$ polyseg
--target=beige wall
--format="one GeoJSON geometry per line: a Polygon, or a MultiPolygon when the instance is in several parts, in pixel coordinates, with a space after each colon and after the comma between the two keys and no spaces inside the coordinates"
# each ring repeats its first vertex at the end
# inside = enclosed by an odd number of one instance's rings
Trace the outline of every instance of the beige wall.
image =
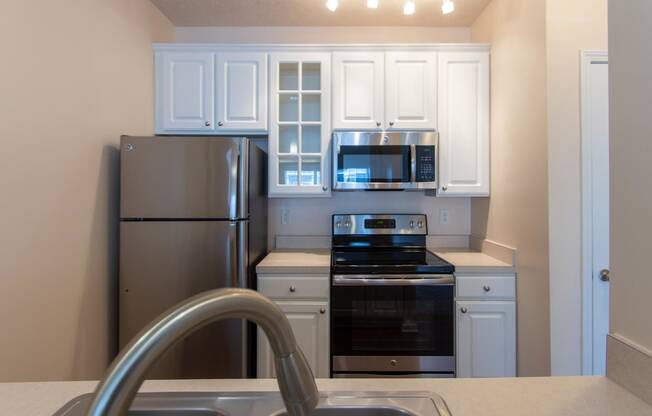
{"type": "Polygon", "coordinates": [[[0,190],[0,294],[0,381],[86,379],[100,377],[108,362],[113,340],[109,334],[115,324],[115,312],[111,298],[116,285],[118,173],[117,146],[120,133],[151,134],[153,129],[153,77],[151,41],[173,41],[174,27],[146,0],[41,1],[4,0],[0,20],[0,48],[3,54],[0,69],[0,190]]]}
{"type": "Polygon", "coordinates": [[[553,375],[579,375],[582,371],[582,328],[581,221],[580,106],[580,50],[607,50],[607,0],[546,0],[547,29],[548,142],[549,192],[549,216],[551,353],[551,371],[553,375]]]}
{"type": "Polygon", "coordinates": [[[518,253],[518,375],[523,376],[549,375],[550,370],[549,348],[548,265],[548,209],[546,89],[545,2],[528,0],[493,0],[472,26],[472,41],[492,43],[491,72],[492,92],[491,161],[492,169],[491,198],[472,200],[472,233],[517,248],[518,253]]]}
{"type": "Polygon", "coordinates": [[[178,27],[176,32],[177,42],[241,43],[397,43],[442,42],[462,43],[470,41],[470,28],[466,27],[395,27],[307,27],[178,27]]]}
{"type": "Polygon", "coordinates": [[[650,69],[652,65],[652,3],[648,0],[609,0],[610,88],[610,130],[611,230],[611,288],[610,331],[652,352],[652,283],[650,257],[652,226],[652,130],[650,122],[650,109],[652,105],[652,81],[650,69]]]}

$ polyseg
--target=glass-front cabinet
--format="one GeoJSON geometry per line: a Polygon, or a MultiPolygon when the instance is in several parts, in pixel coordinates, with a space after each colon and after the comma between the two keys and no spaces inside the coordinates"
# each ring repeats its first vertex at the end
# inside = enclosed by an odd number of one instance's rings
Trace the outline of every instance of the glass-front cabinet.
{"type": "Polygon", "coordinates": [[[270,74],[271,86],[270,105],[269,164],[269,196],[330,196],[330,166],[328,159],[331,130],[330,75],[330,53],[307,53],[297,52],[295,53],[270,53],[270,74]]]}

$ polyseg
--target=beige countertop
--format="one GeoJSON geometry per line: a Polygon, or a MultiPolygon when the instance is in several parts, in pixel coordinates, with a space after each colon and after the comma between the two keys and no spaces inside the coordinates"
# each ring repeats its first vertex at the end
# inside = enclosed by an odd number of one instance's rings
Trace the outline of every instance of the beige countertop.
{"type": "Polygon", "coordinates": [[[478,273],[512,273],[516,270],[513,265],[497,259],[485,253],[480,252],[467,249],[453,249],[429,248],[429,250],[455,266],[456,272],[467,273],[473,272],[478,273]]]}
{"type": "MultiPolygon", "coordinates": [[[[623,388],[604,377],[544,377],[540,378],[472,379],[318,379],[320,391],[425,391],[437,393],[444,398],[453,416],[627,416],[652,416],[652,408],[623,388]]],[[[0,415],[25,416],[49,416],[75,396],[93,391],[96,382],[81,382],[7,383],[0,383],[0,415]]],[[[182,381],[156,381],[146,382],[141,391],[153,392],[176,391],[228,392],[239,391],[265,391],[278,390],[275,380],[186,380],[182,381]]]]}
{"type": "Polygon", "coordinates": [[[330,274],[330,250],[280,250],[269,253],[257,266],[256,269],[257,273],[323,273],[330,274]]]}
{"type": "MultiPolygon", "coordinates": [[[[258,273],[330,273],[330,250],[316,249],[314,250],[280,250],[269,253],[256,267],[258,273]]],[[[516,270],[512,265],[499,260],[487,254],[467,249],[453,249],[429,248],[429,250],[454,265],[457,272],[494,273],[512,273],[516,270]]]]}

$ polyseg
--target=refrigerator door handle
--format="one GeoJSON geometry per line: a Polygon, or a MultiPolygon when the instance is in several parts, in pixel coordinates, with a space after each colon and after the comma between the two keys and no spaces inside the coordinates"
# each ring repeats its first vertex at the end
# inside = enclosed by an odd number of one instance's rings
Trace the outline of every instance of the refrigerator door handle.
{"type": "Polygon", "coordinates": [[[226,263],[227,261],[226,270],[229,281],[227,286],[236,288],[240,287],[240,272],[238,239],[239,231],[239,222],[235,221],[231,221],[229,224],[230,231],[229,232],[226,257],[226,263]]]}
{"type": "MultiPolygon", "coordinates": [[[[248,221],[241,221],[243,220],[237,222],[236,242],[237,242],[237,275],[238,277],[237,286],[241,288],[248,288],[249,286],[248,278],[249,264],[248,239],[248,221]]],[[[244,351],[241,364],[242,374],[246,377],[249,375],[248,362],[249,341],[248,336],[247,320],[243,319],[241,325],[242,344],[244,351]]]]}
{"type": "Polygon", "coordinates": [[[238,166],[237,185],[237,218],[242,219],[249,217],[248,199],[249,179],[249,151],[250,141],[246,138],[242,138],[239,144],[238,166]]]}
{"type": "Polygon", "coordinates": [[[244,288],[248,288],[248,280],[247,282],[249,260],[248,255],[248,221],[237,221],[237,236],[236,240],[237,246],[237,271],[238,279],[236,287],[244,288]]]}

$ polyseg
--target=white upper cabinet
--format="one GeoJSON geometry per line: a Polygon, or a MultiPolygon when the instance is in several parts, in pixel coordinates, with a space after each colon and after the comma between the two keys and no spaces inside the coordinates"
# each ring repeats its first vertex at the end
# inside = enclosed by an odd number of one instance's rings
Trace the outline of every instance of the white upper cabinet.
{"type": "Polygon", "coordinates": [[[489,162],[489,108],[490,104],[489,87],[489,52],[440,52],[438,58],[439,63],[438,80],[438,127],[440,135],[439,140],[439,184],[438,195],[443,196],[488,196],[490,187],[489,162]]]}
{"type": "Polygon", "coordinates": [[[251,133],[263,133],[267,131],[267,54],[262,52],[210,52],[193,49],[188,51],[170,50],[156,51],[156,134],[190,134],[251,133]]]}
{"type": "Polygon", "coordinates": [[[269,177],[269,197],[296,196],[330,196],[330,170],[329,147],[331,132],[331,70],[329,53],[311,53],[298,52],[294,53],[270,53],[270,125],[268,155],[269,177]]]}
{"type": "Polygon", "coordinates": [[[157,84],[156,93],[156,131],[163,133],[167,131],[212,131],[214,123],[214,102],[215,98],[214,79],[214,53],[208,52],[166,52],[156,54],[156,80],[157,84]]]}
{"type": "Polygon", "coordinates": [[[217,131],[267,131],[267,55],[263,53],[218,53],[216,59],[217,84],[216,88],[217,94],[217,131]]]}
{"type": "Polygon", "coordinates": [[[385,99],[386,129],[435,129],[437,113],[436,108],[436,73],[437,69],[436,52],[387,52],[385,59],[386,64],[385,71],[386,82],[385,99]]]}
{"type": "Polygon", "coordinates": [[[382,128],[384,121],[384,52],[334,52],[333,57],[333,129],[373,129],[382,128]]]}

